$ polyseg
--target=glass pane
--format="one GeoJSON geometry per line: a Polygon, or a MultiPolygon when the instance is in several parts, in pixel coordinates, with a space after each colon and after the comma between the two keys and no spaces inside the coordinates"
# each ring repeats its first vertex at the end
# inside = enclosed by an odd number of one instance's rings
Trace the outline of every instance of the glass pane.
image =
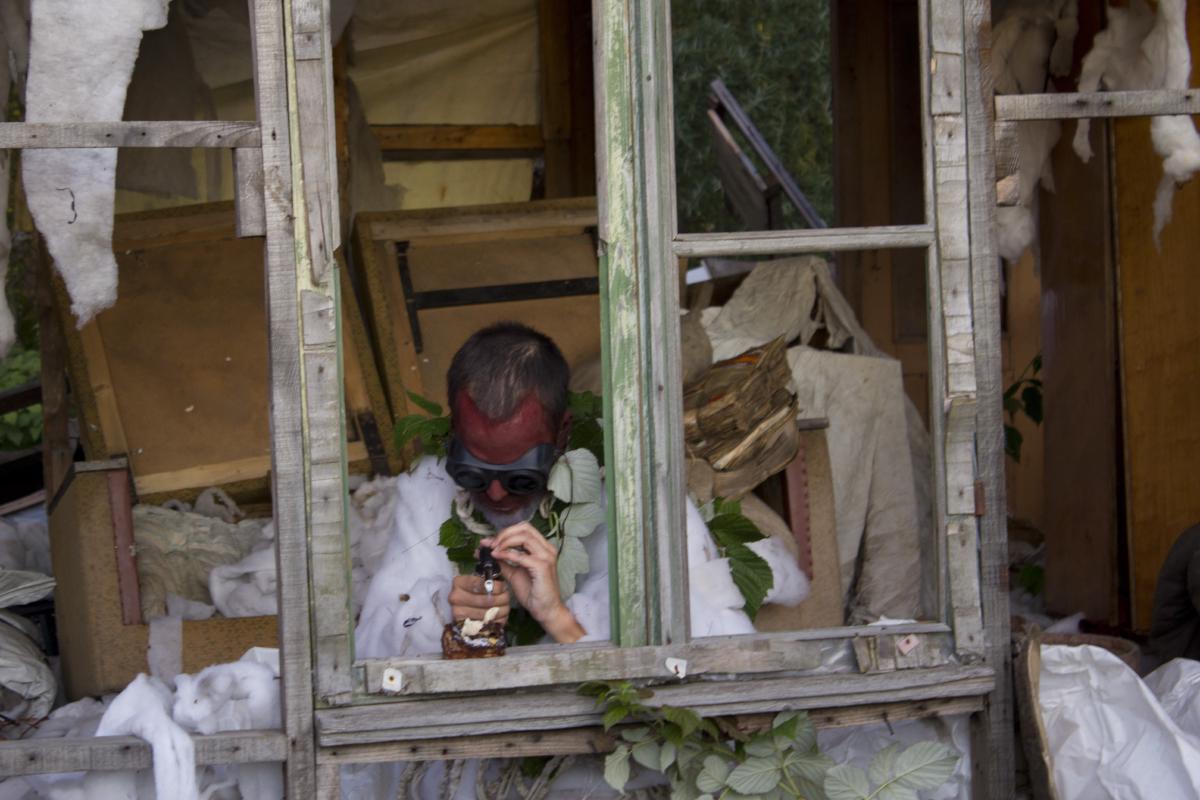
{"type": "MultiPolygon", "coordinates": [[[[831,260],[815,255],[748,261],[710,259],[689,264],[683,344],[685,378],[684,425],[689,494],[707,518],[716,553],[728,558],[734,583],[748,613],[761,603],[752,628],[760,631],[823,628],[868,622],[880,617],[937,619],[938,558],[931,502],[934,476],[929,453],[929,351],[922,324],[917,332],[912,321],[926,313],[925,297],[911,287],[923,284],[924,254],[920,249],[838,253],[838,270],[850,261],[871,267],[853,297],[843,297],[833,281],[831,260]],[[746,553],[738,513],[750,519],[766,538],[746,553]],[[713,497],[740,502],[735,510],[713,497]]],[[[738,632],[711,626],[733,611],[707,608],[714,601],[691,592],[693,636],[738,632]]],[[[690,585],[711,586],[725,567],[693,559],[690,585]]]]}
{"type": "Polygon", "coordinates": [[[861,0],[791,0],[787,2],[715,0],[672,0],[674,104],[679,231],[687,233],[922,223],[924,218],[917,0],[892,0],[883,4],[861,0]]]}

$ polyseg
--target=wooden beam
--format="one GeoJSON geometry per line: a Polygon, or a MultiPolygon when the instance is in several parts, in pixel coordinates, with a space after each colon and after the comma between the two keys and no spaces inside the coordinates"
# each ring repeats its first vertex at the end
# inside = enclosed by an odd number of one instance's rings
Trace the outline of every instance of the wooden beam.
{"type": "MultiPolygon", "coordinates": [[[[152,754],[150,744],[134,736],[39,739],[0,742],[0,775],[13,776],[96,770],[139,770],[152,768],[152,754]]],[[[287,739],[281,731],[238,731],[209,735],[193,735],[193,741],[196,766],[210,765],[283,762],[287,756],[287,739]]]]}
{"type": "Polygon", "coordinates": [[[766,231],[731,234],[720,233],[704,234],[680,234],[675,237],[674,254],[680,257],[698,258],[712,256],[746,256],[838,251],[875,250],[879,249],[928,247],[934,240],[933,225],[920,225],[880,226],[789,231],[766,231]]]}
{"type": "Polygon", "coordinates": [[[532,154],[542,151],[544,144],[542,129],[535,125],[409,125],[371,125],[370,128],[386,158],[402,155],[406,151],[421,151],[444,152],[448,158],[458,151],[518,151],[532,154]]]}
{"type": "MultiPolygon", "coordinates": [[[[686,706],[705,716],[751,713],[770,713],[781,710],[861,706],[894,702],[915,702],[986,695],[995,685],[990,667],[954,665],[927,669],[910,669],[868,674],[792,675],[735,680],[691,681],[656,686],[648,704],[686,706]]],[[[316,711],[321,747],[392,741],[407,741],[441,737],[575,728],[599,724],[600,717],[591,698],[579,694],[572,686],[487,694],[487,702],[464,702],[462,697],[416,699],[316,711]]]]}
{"type": "Polygon", "coordinates": [[[409,241],[419,237],[460,235],[484,233],[497,234],[505,231],[555,227],[572,228],[594,227],[598,222],[596,198],[587,197],[529,203],[509,203],[484,206],[428,209],[397,214],[393,212],[369,212],[358,215],[359,224],[365,226],[369,239],[380,241],[409,241]]]}
{"type": "Polygon", "coordinates": [[[259,125],[253,122],[199,121],[149,121],[141,122],[0,123],[0,148],[40,149],[133,147],[142,148],[225,148],[258,147],[261,142],[259,125]]]}
{"type": "Polygon", "coordinates": [[[263,175],[266,216],[265,261],[269,354],[272,479],[272,508],[277,530],[276,561],[278,580],[282,719],[288,746],[285,784],[287,797],[315,797],[315,750],[313,720],[313,687],[308,572],[308,524],[303,421],[303,395],[298,282],[302,277],[297,250],[307,242],[303,237],[297,240],[296,215],[294,197],[290,107],[292,99],[287,71],[289,56],[283,5],[274,0],[253,0],[249,3],[254,65],[254,83],[258,119],[263,129],[263,175]]]}
{"type": "Polygon", "coordinates": [[[1038,120],[1200,114],[1200,91],[1193,89],[1183,90],[1160,89],[1116,92],[1003,95],[995,97],[995,116],[997,120],[1038,120]]]}
{"type": "Polygon", "coordinates": [[[571,64],[569,51],[570,41],[570,0],[538,0],[539,74],[541,106],[541,135],[544,140],[545,178],[545,198],[567,197],[573,195],[570,145],[571,127],[571,64]]]}

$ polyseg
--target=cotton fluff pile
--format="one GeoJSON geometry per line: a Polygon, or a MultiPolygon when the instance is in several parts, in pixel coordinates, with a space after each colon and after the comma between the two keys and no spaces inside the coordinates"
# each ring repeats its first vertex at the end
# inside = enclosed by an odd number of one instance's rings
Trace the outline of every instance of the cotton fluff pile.
{"type": "MultiPolygon", "coordinates": [[[[1074,39],[1077,32],[1077,0],[1055,0],[1051,2],[1021,1],[996,4],[991,65],[997,95],[1045,92],[1049,75],[1066,76],[1070,71],[1074,39]]],[[[1018,173],[1019,193],[1017,204],[997,208],[998,251],[1006,261],[1015,262],[1035,240],[1037,231],[1034,209],[1039,185],[1049,191],[1055,191],[1049,157],[1060,136],[1061,128],[1059,121],[1020,122],[1018,130],[1020,164],[1018,173]]]]}
{"type": "Polygon", "coordinates": [[[280,728],[278,650],[257,648],[247,652],[240,661],[209,667],[192,676],[177,675],[174,690],[160,680],[141,674],[118,695],[99,700],[88,698],[58,708],[30,737],[34,739],[73,737],[134,735],[150,743],[153,754],[153,770],[132,772],[100,771],[27,776],[0,783],[0,797],[15,800],[124,800],[149,797],[194,800],[224,791],[248,800],[277,800],[283,797],[282,766],[273,763],[196,767],[191,733],[209,734],[226,731],[280,728]]]}
{"type": "MultiPolygon", "coordinates": [[[[1125,7],[1107,6],[1108,27],[1095,37],[1093,48],[1083,60],[1079,86],[1080,92],[1095,92],[1102,86],[1110,90],[1185,89],[1189,86],[1191,64],[1186,28],[1186,0],[1159,0],[1157,14],[1142,0],[1133,0],[1125,7]]],[[[1190,116],[1155,116],[1150,124],[1154,149],[1163,159],[1163,171],[1154,202],[1154,241],[1159,244],[1162,230],[1171,218],[1175,186],[1191,179],[1200,168],[1200,138],[1190,116]]],[[[1080,119],[1073,142],[1074,151],[1085,163],[1093,156],[1089,140],[1090,120],[1080,119]]]]}

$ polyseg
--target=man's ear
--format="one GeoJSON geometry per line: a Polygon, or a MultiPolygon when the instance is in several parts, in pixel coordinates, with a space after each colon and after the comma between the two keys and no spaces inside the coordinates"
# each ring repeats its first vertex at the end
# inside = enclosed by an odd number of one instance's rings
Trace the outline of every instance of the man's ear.
{"type": "Polygon", "coordinates": [[[569,442],[572,420],[571,409],[566,409],[560,424],[556,442],[556,446],[560,452],[565,452],[569,442]]]}

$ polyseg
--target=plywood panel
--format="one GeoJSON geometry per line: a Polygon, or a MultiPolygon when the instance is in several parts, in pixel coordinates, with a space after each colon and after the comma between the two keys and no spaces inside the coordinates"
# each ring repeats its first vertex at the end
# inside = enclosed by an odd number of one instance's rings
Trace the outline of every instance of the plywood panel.
{"type": "MultiPolygon", "coordinates": [[[[1200,273],[1195,258],[1200,249],[1200,181],[1192,180],[1174,195],[1174,219],[1162,233],[1161,251],[1157,251],[1151,236],[1153,196],[1161,173],[1160,161],[1151,148],[1148,119],[1123,119],[1115,122],[1118,264],[1127,511],[1134,625],[1143,631],[1149,627],[1154,586],[1168,548],[1184,529],[1200,521],[1200,491],[1196,490],[1200,466],[1200,330],[1200,273]]],[[[1194,52],[1200,47],[1200,6],[1188,7],[1189,42],[1194,52]]],[[[1198,86],[1195,74],[1191,86],[1198,86]]]]}
{"type": "MultiPolygon", "coordinates": [[[[1116,622],[1117,526],[1117,413],[1114,284],[1108,223],[1110,208],[1107,172],[1108,149],[1102,135],[1092,137],[1098,153],[1088,165],[1082,164],[1071,150],[1069,130],[1054,152],[1055,194],[1041,193],[1042,259],[1041,339],[1044,389],[1044,532],[1046,539],[1046,603],[1049,610],[1066,614],[1082,611],[1091,619],[1116,622]]],[[[1029,353],[1014,351],[1010,360],[1014,378],[1027,364],[1029,353]]],[[[1025,323],[1016,313],[1010,317],[1010,327],[1025,323]]],[[[1015,269],[1033,268],[1023,260],[1015,269]]],[[[1014,343],[1022,339],[1013,331],[1014,343]]]]}

